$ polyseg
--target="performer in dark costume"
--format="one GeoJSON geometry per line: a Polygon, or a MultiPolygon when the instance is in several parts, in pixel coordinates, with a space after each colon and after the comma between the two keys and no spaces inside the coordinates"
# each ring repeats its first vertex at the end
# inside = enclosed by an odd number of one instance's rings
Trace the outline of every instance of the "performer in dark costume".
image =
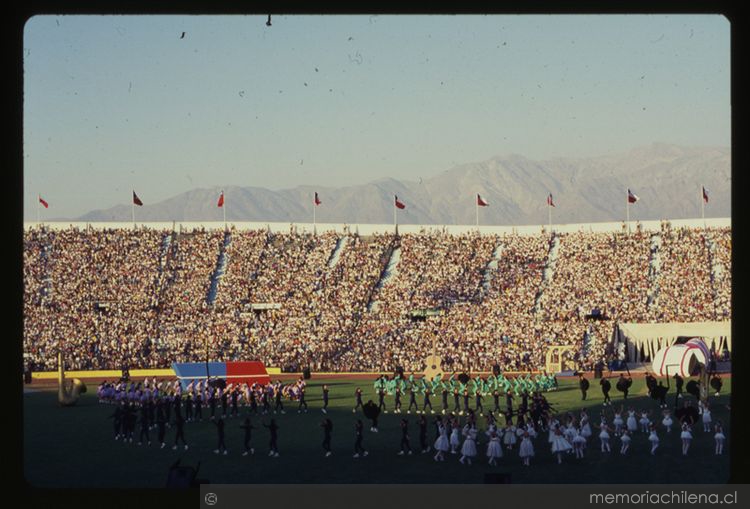
{"type": "Polygon", "coordinates": [[[183,445],[185,450],[189,449],[187,444],[184,436],[184,420],[181,415],[175,415],[175,420],[176,432],[174,444],[172,449],[176,451],[178,444],[179,440],[182,440],[183,445]]]}
{"type": "Polygon", "coordinates": [[[582,396],[581,400],[586,400],[586,395],[590,385],[588,380],[585,378],[583,373],[579,373],[579,385],[582,396]]]}
{"type": "Polygon", "coordinates": [[[356,403],[354,409],[353,408],[353,413],[355,413],[358,408],[362,408],[363,407],[362,396],[362,392],[361,390],[358,386],[355,391],[355,399],[356,403]]]}
{"type": "Polygon", "coordinates": [[[603,377],[600,381],[601,390],[604,398],[603,406],[611,405],[611,399],[609,395],[611,388],[611,384],[607,378],[603,377]]]}
{"type": "Polygon", "coordinates": [[[115,407],[114,413],[108,417],[113,419],[114,435],[115,440],[119,440],[121,435],[121,431],[123,419],[123,412],[124,414],[123,407],[119,405],[115,407]]]}
{"type": "Polygon", "coordinates": [[[194,405],[193,404],[194,412],[194,420],[202,422],[202,408],[203,404],[201,392],[200,391],[196,393],[194,405]]]}
{"type": "Polygon", "coordinates": [[[396,388],[395,390],[394,403],[395,407],[394,408],[394,413],[401,413],[401,393],[400,388],[396,388]]]}
{"type": "Polygon", "coordinates": [[[273,390],[269,385],[269,388],[262,389],[261,398],[262,410],[262,414],[265,415],[271,410],[269,398],[269,392],[273,390]]]}
{"type": "Polygon", "coordinates": [[[364,448],[362,444],[363,440],[363,425],[362,420],[358,419],[355,424],[355,438],[354,453],[353,457],[356,458],[367,456],[368,452],[364,448]]]}
{"type": "MultiPolygon", "coordinates": [[[[215,420],[216,402],[217,404],[216,397],[215,388],[211,387],[209,391],[209,397],[210,419],[211,421],[215,420]]],[[[169,416],[167,411],[167,418],[169,421],[169,416]]]]}
{"type": "Polygon", "coordinates": [[[719,397],[723,383],[721,377],[717,374],[713,374],[715,375],[711,378],[709,383],[711,387],[715,390],[715,396],[719,397]]]}
{"type": "Polygon", "coordinates": [[[513,394],[511,390],[508,390],[506,394],[506,410],[505,414],[508,418],[513,416],[513,398],[514,398],[513,394]]]}
{"type": "Polygon", "coordinates": [[[269,429],[270,434],[269,451],[269,456],[275,457],[279,457],[277,441],[278,439],[278,430],[279,428],[275,421],[276,420],[271,418],[270,425],[263,424],[264,427],[269,429]]]}
{"type": "Polygon", "coordinates": [[[387,413],[387,411],[386,406],[384,401],[385,395],[385,389],[381,387],[381,388],[378,389],[378,393],[379,401],[378,408],[383,411],[387,413]]]}
{"type": "Polygon", "coordinates": [[[494,406],[493,411],[496,412],[500,413],[502,411],[501,410],[499,406],[499,399],[500,395],[498,390],[496,388],[493,392],[493,398],[494,406]]]}
{"type": "Polygon", "coordinates": [[[140,423],[141,425],[138,445],[140,446],[144,441],[144,436],[148,446],[152,444],[151,443],[149,432],[149,425],[148,412],[146,407],[142,407],[140,415],[140,423]]]}
{"type": "MultiPolygon", "coordinates": [[[[282,391],[282,386],[278,385],[275,391],[275,400],[274,413],[278,411],[282,414],[286,414],[283,406],[282,397],[283,396],[282,391]]],[[[326,405],[327,407],[327,402],[326,405]]]]}
{"type": "Polygon", "coordinates": [[[327,414],[327,410],[329,402],[329,389],[328,387],[325,383],[322,388],[323,396],[323,408],[321,409],[324,414],[327,414]]]}
{"type": "Polygon", "coordinates": [[[454,413],[460,414],[460,401],[459,390],[458,388],[454,388],[453,394],[455,407],[454,408],[454,413]]]}
{"type": "Polygon", "coordinates": [[[419,432],[420,446],[422,453],[429,452],[429,446],[427,442],[427,420],[425,415],[421,415],[418,420],[419,428],[419,432]]]}
{"type": "Polygon", "coordinates": [[[426,413],[427,407],[429,407],[431,413],[434,413],[433,408],[431,404],[430,397],[430,390],[425,388],[424,397],[422,413],[426,413]]]}
{"type": "Polygon", "coordinates": [[[470,396],[468,390],[469,389],[464,389],[463,395],[464,407],[464,412],[468,414],[469,412],[469,402],[470,396]]]}
{"type": "Polygon", "coordinates": [[[481,392],[479,389],[476,391],[475,398],[475,412],[479,412],[482,417],[483,415],[484,410],[483,407],[482,403],[483,397],[481,392]]]}
{"type": "Polygon", "coordinates": [[[449,409],[449,404],[448,399],[449,393],[448,389],[444,386],[441,393],[442,397],[442,413],[446,415],[449,409]]]}
{"type": "Polygon", "coordinates": [[[700,383],[695,380],[689,380],[686,385],[686,392],[693,396],[698,400],[700,400],[700,383]]]}
{"type": "Polygon", "coordinates": [[[232,389],[231,396],[231,416],[233,417],[237,417],[238,415],[238,407],[239,389],[236,387],[232,389]]]}
{"type": "Polygon", "coordinates": [[[308,406],[305,400],[305,388],[301,386],[299,393],[299,398],[298,413],[302,412],[303,407],[306,414],[308,410],[308,406]]]}
{"type": "Polygon", "coordinates": [[[249,400],[250,398],[250,412],[257,415],[258,411],[258,404],[255,390],[251,388],[250,393],[249,400]]]}
{"type": "Polygon", "coordinates": [[[193,398],[191,393],[188,393],[185,399],[185,417],[187,422],[192,422],[193,418],[193,398]]]}
{"type": "Polygon", "coordinates": [[[369,401],[363,406],[363,412],[366,417],[372,421],[372,425],[370,431],[374,432],[378,432],[377,425],[377,420],[380,412],[380,408],[371,400],[367,400],[369,401]]]}
{"type": "Polygon", "coordinates": [[[224,389],[220,389],[220,398],[222,410],[222,418],[226,418],[227,413],[228,399],[228,392],[224,389]]]}
{"type": "Polygon", "coordinates": [[[667,408],[666,397],[668,391],[668,387],[664,386],[662,381],[659,381],[657,385],[651,390],[651,398],[659,400],[660,408],[667,408]]]}
{"type": "Polygon", "coordinates": [[[632,378],[630,377],[625,378],[624,374],[620,374],[620,376],[617,382],[616,386],[619,391],[623,393],[625,399],[627,399],[628,393],[630,388],[632,384],[632,378]]]}
{"type": "Polygon", "coordinates": [[[250,444],[251,440],[251,432],[254,428],[251,424],[250,417],[246,417],[243,424],[239,427],[244,430],[244,451],[241,456],[246,456],[249,454],[254,454],[254,448],[252,448],[250,444]]]}
{"type": "Polygon", "coordinates": [[[333,427],[331,419],[325,418],[320,425],[323,429],[324,433],[324,439],[322,443],[322,446],[326,452],[324,457],[329,457],[332,455],[331,448],[331,435],[333,427]]]}
{"type": "Polygon", "coordinates": [[[409,390],[410,402],[407,411],[407,415],[411,410],[413,405],[415,412],[419,413],[418,412],[418,406],[416,400],[416,391],[414,387],[413,386],[409,388],[409,390]]]}
{"type": "Polygon", "coordinates": [[[398,455],[405,455],[408,451],[408,455],[412,455],[412,450],[410,446],[410,441],[408,431],[408,422],[405,418],[401,420],[400,426],[402,434],[400,446],[401,450],[399,451],[398,455]]]}
{"type": "Polygon", "coordinates": [[[217,427],[218,439],[218,444],[217,449],[213,450],[215,454],[223,453],[223,455],[227,455],[228,453],[225,443],[225,436],[224,427],[225,425],[224,420],[221,416],[217,421],[212,423],[217,427]]]}

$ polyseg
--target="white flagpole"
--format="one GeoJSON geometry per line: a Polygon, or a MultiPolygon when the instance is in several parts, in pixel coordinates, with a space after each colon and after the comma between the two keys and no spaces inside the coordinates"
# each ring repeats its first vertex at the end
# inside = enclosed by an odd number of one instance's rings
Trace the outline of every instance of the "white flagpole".
{"type": "Polygon", "coordinates": [[[479,214],[478,212],[479,208],[478,199],[479,201],[479,197],[478,195],[475,201],[476,217],[476,225],[478,228],[479,224],[479,214]]]}
{"type": "Polygon", "coordinates": [[[315,236],[316,234],[316,209],[317,205],[316,203],[315,196],[313,193],[313,200],[312,204],[313,208],[313,220],[314,230],[313,232],[315,236]]]}
{"type": "Polygon", "coordinates": [[[630,232],[629,209],[630,200],[629,199],[629,190],[626,190],[626,216],[627,230],[629,234],[630,232]]]}
{"type": "Polygon", "coordinates": [[[40,221],[40,195],[38,195],[37,206],[37,222],[39,225],[40,221]]]}
{"type": "MultiPolygon", "coordinates": [[[[552,234],[551,225],[551,209],[552,207],[550,203],[548,203],[548,226],[550,234],[551,235],[552,234]]],[[[549,201],[549,197],[548,195],[548,199],[549,201]]]]}
{"type": "Polygon", "coordinates": [[[702,218],[704,226],[704,231],[706,228],[705,213],[704,206],[705,208],[704,189],[702,184],[701,186],[700,198],[701,206],[702,218]]]}
{"type": "Polygon", "coordinates": [[[133,220],[134,230],[136,226],[135,221],[135,214],[134,216],[135,205],[134,201],[131,196],[132,219],[133,220]]]}
{"type": "Polygon", "coordinates": [[[397,226],[397,209],[395,201],[395,195],[394,197],[394,201],[393,205],[394,211],[394,225],[397,226]]]}
{"type": "Polygon", "coordinates": [[[225,192],[222,190],[223,201],[222,205],[223,213],[223,218],[225,227],[225,231],[227,227],[226,220],[226,213],[227,201],[225,192]]]}

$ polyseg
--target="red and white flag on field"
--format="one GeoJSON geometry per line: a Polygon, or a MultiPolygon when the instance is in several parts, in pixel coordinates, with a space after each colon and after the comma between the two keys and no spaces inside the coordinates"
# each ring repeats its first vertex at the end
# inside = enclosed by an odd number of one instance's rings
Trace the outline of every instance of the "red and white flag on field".
{"type": "Polygon", "coordinates": [[[46,201],[40,196],[38,196],[39,203],[43,206],[45,207],[43,208],[48,208],[49,205],[47,201],[46,201]]]}
{"type": "Polygon", "coordinates": [[[217,203],[217,207],[223,207],[224,203],[224,192],[222,191],[219,198],[217,203]]]}
{"type": "Polygon", "coordinates": [[[638,201],[639,199],[639,197],[633,193],[629,188],[628,191],[628,202],[630,203],[634,203],[638,201]]]}
{"type": "Polygon", "coordinates": [[[318,206],[323,202],[319,199],[318,193],[316,191],[314,194],[314,203],[317,207],[318,206]]]}
{"type": "Polygon", "coordinates": [[[547,205],[551,207],[555,207],[555,205],[553,201],[553,197],[551,193],[550,193],[547,198],[547,205]]]}
{"type": "Polygon", "coordinates": [[[143,206],[143,202],[141,200],[133,190],[133,203],[134,205],[143,206]]]}
{"type": "Polygon", "coordinates": [[[702,193],[704,202],[707,203],[709,202],[708,190],[704,187],[702,187],[702,193]]]}
{"type": "Polygon", "coordinates": [[[483,200],[479,194],[477,194],[477,205],[480,206],[488,206],[489,204],[487,201],[483,200]]]}
{"type": "Polygon", "coordinates": [[[406,207],[406,205],[400,201],[396,195],[394,195],[395,201],[395,206],[400,209],[405,209],[406,207]]]}

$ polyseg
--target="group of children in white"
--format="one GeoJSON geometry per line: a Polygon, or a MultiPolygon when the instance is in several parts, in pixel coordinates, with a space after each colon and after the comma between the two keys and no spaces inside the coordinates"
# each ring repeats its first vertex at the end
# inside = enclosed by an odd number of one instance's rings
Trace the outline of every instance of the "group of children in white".
{"type": "MultiPolygon", "coordinates": [[[[693,427],[701,421],[704,437],[713,432],[716,455],[722,455],[726,439],[721,422],[714,422],[708,402],[698,400],[697,412],[680,412],[681,419],[673,418],[671,411],[660,406],[661,415],[652,421],[651,411],[637,411],[631,407],[626,410],[623,405],[609,416],[604,408],[596,425],[585,410],[555,416],[545,410],[541,414],[522,409],[518,412],[496,412],[505,416],[505,425],[499,426],[492,411],[486,413],[471,411],[434,416],[436,438],[432,446],[435,462],[445,461],[448,454],[457,456],[460,463],[470,466],[477,458],[486,439],[485,455],[489,464],[495,466],[501,458],[516,455],[524,466],[529,466],[545,433],[550,450],[559,465],[569,454],[583,460],[590,443],[598,438],[601,453],[611,453],[611,440],[619,438],[619,454],[626,455],[644,436],[650,447],[650,454],[655,455],[661,440],[682,440],[682,455],[687,456],[693,439],[693,427]],[[487,419],[486,431],[481,432],[477,427],[477,413],[487,419]]],[[[116,405],[113,415],[115,440],[133,443],[137,420],[141,424],[138,445],[151,444],[150,431],[157,428],[157,442],[163,449],[166,445],[166,428],[175,427],[174,450],[180,445],[188,449],[184,433],[184,422],[203,421],[203,410],[208,408],[208,420],[218,427],[218,446],[213,453],[227,455],[228,451],[224,442],[224,417],[239,417],[239,405],[247,408],[247,416],[240,428],[244,430],[244,455],[253,454],[250,414],[284,413],[283,398],[297,400],[299,413],[308,410],[305,398],[305,381],[301,379],[286,385],[279,382],[265,386],[257,384],[228,385],[225,389],[202,382],[191,383],[184,392],[179,383],[153,380],[141,383],[103,382],[98,389],[99,402],[116,405]]],[[[264,416],[262,426],[270,430],[269,457],[279,457],[277,441],[279,428],[274,419],[266,424],[264,416]]],[[[355,434],[354,459],[369,455],[363,446],[362,421],[358,419],[354,426],[355,434]]],[[[399,455],[413,454],[409,442],[408,419],[401,419],[402,439],[399,455]]],[[[321,424],[326,435],[323,444],[326,456],[331,456],[331,434],[333,426],[329,418],[321,424]]],[[[424,414],[418,419],[423,454],[431,451],[426,438],[427,420],[424,414]]],[[[365,408],[362,402],[362,391],[358,388],[355,394],[356,404],[354,411],[365,408]]],[[[533,394],[533,400],[542,402],[545,409],[550,409],[546,399],[538,392],[533,394]]],[[[323,413],[327,413],[328,387],[323,385],[323,413]]],[[[692,401],[684,401],[685,409],[693,410],[692,401]]],[[[377,417],[369,431],[377,433],[377,417]]]]}

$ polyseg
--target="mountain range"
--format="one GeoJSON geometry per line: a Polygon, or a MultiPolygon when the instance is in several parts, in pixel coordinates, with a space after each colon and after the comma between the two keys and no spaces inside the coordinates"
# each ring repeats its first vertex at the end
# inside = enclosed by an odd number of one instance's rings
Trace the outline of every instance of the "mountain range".
{"type": "MultiPolygon", "coordinates": [[[[680,219],[700,217],[701,184],[708,189],[710,198],[705,207],[706,217],[729,217],[731,213],[731,150],[726,147],[685,147],[660,143],[656,143],[619,154],[585,158],[557,158],[539,161],[513,154],[457,166],[419,182],[387,178],[360,185],[337,188],[302,186],[276,191],[258,187],[225,187],[228,221],[287,222],[303,223],[312,222],[313,193],[317,191],[323,203],[315,209],[318,223],[393,223],[393,194],[406,204],[406,209],[398,211],[400,224],[475,224],[476,195],[480,194],[490,205],[479,209],[479,224],[512,225],[544,224],[548,221],[546,198],[551,192],[554,200],[553,222],[557,224],[616,221],[625,220],[627,188],[631,189],[641,199],[630,207],[630,220],[680,219]]],[[[137,210],[137,221],[221,221],[222,214],[216,203],[222,187],[194,189],[157,203],[147,204],[137,210]]],[[[131,221],[131,204],[88,212],[74,220],[88,222],[131,221]]]]}

